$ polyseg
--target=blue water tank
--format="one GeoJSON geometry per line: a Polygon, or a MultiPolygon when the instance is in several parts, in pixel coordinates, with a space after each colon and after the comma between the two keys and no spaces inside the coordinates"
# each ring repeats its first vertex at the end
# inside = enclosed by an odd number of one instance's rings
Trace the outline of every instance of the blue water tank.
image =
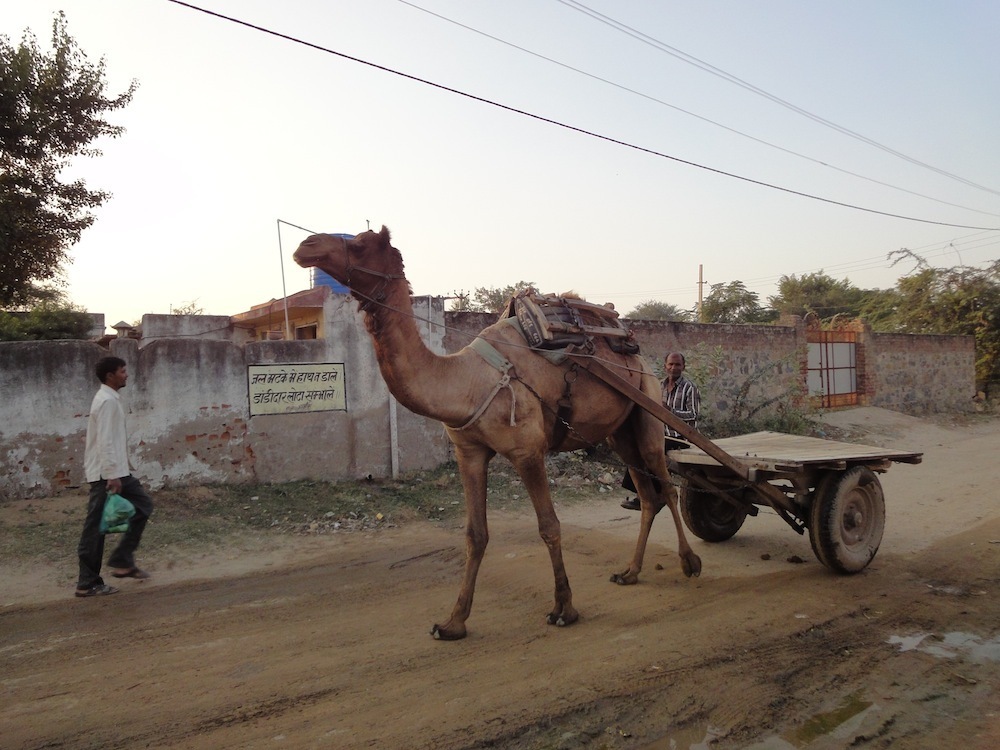
{"type": "MultiPolygon", "coordinates": [[[[312,289],[318,286],[328,286],[334,293],[343,294],[350,294],[349,288],[332,277],[327,273],[313,266],[310,270],[311,276],[310,281],[312,289]]],[[[327,233],[332,236],[344,238],[346,240],[353,239],[356,235],[341,233],[327,233]]]]}

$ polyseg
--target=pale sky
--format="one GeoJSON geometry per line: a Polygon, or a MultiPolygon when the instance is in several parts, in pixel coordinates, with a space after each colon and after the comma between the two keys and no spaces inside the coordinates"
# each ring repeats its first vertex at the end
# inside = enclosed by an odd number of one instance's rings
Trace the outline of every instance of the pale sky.
{"type": "Polygon", "coordinates": [[[595,303],[613,302],[623,314],[650,298],[692,309],[697,300],[699,264],[707,285],[740,280],[766,304],[780,276],[823,271],[863,288],[890,288],[912,265],[890,267],[886,254],[906,246],[937,266],[981,266],[1000,257],[1000,5],[993,0],[692,1],[654,0],[465,0],[197,0],[191,4],[315,45],[310,47],[164,0],[4,0],[0,29],[15,44],[29,27],[47,50],[54,12],[65,10],[70,33],[93,61],[105,57],[112,96],[136,79],[140,87],[129,107],[109,116],[127,132],[73,167],[91,186],[114,194],[72,253],[67,275],[70,299],[113,323],[194,303],[208,314],[228,315],[308,287],[308,275],[290,257],[306,233],[279,221],[316,231],[355,233],[388,225],[415,293],[441,296],[533,280],[545,292],[576,291],[595,303]],[[762,186],[749,180],[868,209],[857,210],[762,186]]]}

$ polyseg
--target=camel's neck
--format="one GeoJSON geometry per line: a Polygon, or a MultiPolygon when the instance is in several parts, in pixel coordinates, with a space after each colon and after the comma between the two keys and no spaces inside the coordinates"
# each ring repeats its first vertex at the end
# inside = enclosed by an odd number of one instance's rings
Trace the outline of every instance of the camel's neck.
{"type": "Polygon", "coordinates": [[[382,304],[371,303],[368,307],[366,323],[372,336],[379,368],[390,391],[402,405],[416,413],[447,422],[460,421],[466,414],[454,398],[448,398],[449,389],[440,387],[449,379],[447,358],[434,354],[426,345],[420,335],[416,322],[407,281],[391,281],[386,288],[386,297],[382,304]]]}

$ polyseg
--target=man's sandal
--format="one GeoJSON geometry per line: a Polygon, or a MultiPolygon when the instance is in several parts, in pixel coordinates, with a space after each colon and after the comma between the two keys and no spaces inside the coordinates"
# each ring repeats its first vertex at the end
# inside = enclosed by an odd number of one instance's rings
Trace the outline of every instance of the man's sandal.
{"type": "Polygon", "coordinates": [[[641,510],[640,502],[638,497],[633,498],[628,498],[620,503],[621,507],[625,509],[637,511],[641,510]]]}
{"type": "Polygon", "coordinates": [[[151,578],[151,575],[147,572],[137,567],[133,567],[126,569],[112,569],[111,574],[113,577],[121,579],[126,578],[131,578],[141,580],[145,580],[151,578]]]}
{"type": "Polygon", "coordinates": [[[89,597],[110,595],[118,592],[119,588],[104,584],[98,584],[87,588],[77,588],[75,592],[75,597],[89,597]]]}

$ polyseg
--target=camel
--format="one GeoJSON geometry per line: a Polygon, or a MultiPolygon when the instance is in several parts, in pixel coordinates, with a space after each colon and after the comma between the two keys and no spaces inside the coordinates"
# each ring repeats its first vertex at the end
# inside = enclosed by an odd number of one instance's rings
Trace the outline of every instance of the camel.
{"type": "MultiPolygon", "coordinates": [[[[466,555],[464,574],[456,603],[446,623],[434,624],[430,634],[443,641],[465,638],[477,577],[489,538],[487,519],[487,473],[489,461],[498,454],[508,459],[524,484],[535,511],[539,535],[548,548],[555,581],[555,601],[546,623],[565,627],[579,620],[562,555],[560,522],[553,507],[545,465],[546,453],[581,449],[606,441],[627,465],[641,500],[640,530],[632,559],[624,571],[612,574],[611,580],[623,586],[637,583],[654,517],[665,506],[671,510],[678,537],[678,553],[685,576],[700,575],[701,561],[688,544],[678,511],[677,494],[667,475],[662,423],[589,373],[573,370],[571,363],[555,364],[529,347],[517,329],[497,322],[479,334],[512,367],[502,372],[471,345],[444,357],[429,350],[418,333],[401,255],[390,243],[390,232],[384,225],[379,232],[369,230],[350,240],[327,234],[310,235],[295,251],[293,258],[301,267],[317,267],[345,285],[359,302],[384,380],[393,396],[410,411],[442,422],[453,445],[464,491],[466,555]],[[561,413],[557,405],[568,396],[572,411],[561,413]]],[[[616,353],[599,336],[593,340],[593,355],[618,369],[630,383],[659,403],[660,384],[643,356],[616,353]]]]}

